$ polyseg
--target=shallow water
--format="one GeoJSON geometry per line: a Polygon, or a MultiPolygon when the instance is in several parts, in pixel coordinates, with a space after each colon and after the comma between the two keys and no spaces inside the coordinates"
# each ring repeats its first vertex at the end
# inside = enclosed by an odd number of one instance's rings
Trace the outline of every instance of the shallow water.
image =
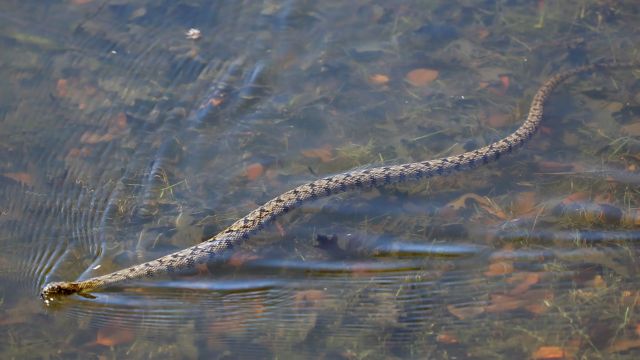
{"type": "Polygon", "coordinates": [[[459,153],[493,142],[511,132],[525,117],[532,94],[553,73],[599,59],[637,60],[639,8],[634,1],[533,2],[529,1],[272,1],[184,2],[71,0],[6,2],[0,3],[0,176],[0,353],[2,358],[434,358],[637,358],[640,348],[638,261],[638,168],[640,164],[640,72],[627,70],[580,76],[561,86],[550,99],[541,132],[521,150],[481,169],[440,178],[336,196],[305,205],[265,229],[217,263],[198,269],[200,273],[155,280],[143,280],[93,294],[96,298],[72,297],[47,308],[37,294],[46,281],[82,279],[124,268],[204,241],[260,204],[293,187],[323,176],[358,168],[423,160],[459,153]],[[200,29],[200,39],[187,39],[189,28],[200,29]]]}

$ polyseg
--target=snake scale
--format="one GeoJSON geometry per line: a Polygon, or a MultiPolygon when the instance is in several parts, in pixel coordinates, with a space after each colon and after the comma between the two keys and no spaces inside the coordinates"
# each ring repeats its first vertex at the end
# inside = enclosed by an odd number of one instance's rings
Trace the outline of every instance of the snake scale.
{"type": "Polygon", "coordinates": [[[509,153],[520,147],[535,134],[543,116],[544,105],[551,93],[560,83],[577,74],[607,69],[638,67],[637,63],[600,62],[571,69],[552,76],[539,88],[533,97],[527,119],[515,132],[489,145],[464,153],[433,160],[372,168],[342,173],[322,178],[299,186],[282,194],[260,206],[213,237],[199,244],[154,260],[130,267],[108,274],[74,282],[54,282],[44,285],[40,295],[47,303],[59,297],[76,293],[84,294],[132,279],[148,278],[192,268],[210,261],[240,242],[247,239],[273,220],[306,202],[351,190],[367,188],[445,175],[455,171],[474,168],[498,159],[502,155],[509,153]]]}

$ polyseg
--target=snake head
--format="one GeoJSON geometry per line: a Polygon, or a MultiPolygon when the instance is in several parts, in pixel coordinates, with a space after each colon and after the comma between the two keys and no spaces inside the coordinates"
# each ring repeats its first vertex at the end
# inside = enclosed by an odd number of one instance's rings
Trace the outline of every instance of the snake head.
{"type": "Polygon", "coordinates": [[[40,296],[44,301],[47,305],[51,302],[62,297],[78,293],[82,290],[78,283],[72,282],[53,282],[45,285],[41,291],[40,296]]]}

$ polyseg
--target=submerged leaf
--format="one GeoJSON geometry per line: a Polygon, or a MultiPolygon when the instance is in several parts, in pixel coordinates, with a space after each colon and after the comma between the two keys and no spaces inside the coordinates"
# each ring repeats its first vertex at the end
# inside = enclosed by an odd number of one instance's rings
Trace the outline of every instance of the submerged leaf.
{"type": "Polygon", "coordinates": [[[412,85],[418,87],[422,87],[426,86],[438,78],[439,72],[436,70],[424,68],[418,68],[420,69],[415,69],[409,72],[404,78],[412,85]]]}
{"type": "Polygon", "coordinates": [[[320,161],[324,163],[329,162],[333,159],[333,154],[332,149],[330,145],[325,145],[324,147],[311,149],[301,151],[301,153],[304,157],[311,158],[316,158],[320,159],[320,161]]]}
{"type": "Polygon", "coordinates": [[[33,179],[30,174],[29,174],[25,172],[15,172],[11,173],[6,173],[2,175],[6,177],[16,181],[26,186],[32,186],[33,184],[33,179]]]}
{"type": "Polygon", "coordinates": [[[245,175],[247,179],[252,181],[255,180],[261,176],[264,172],[264,167],[262,164],[258,163],[252,163],[245,168],[245,175]]]}
{"type": "Polygon", "coordinates": [[[472,318],[477,316],[485,312],[485,306],[473,306],[457,307],[453,305],[447,305],[447,309],[450,313],[456,317],[461,320],[472,318]]]}
{"type": "Polygon", "coordinates": [[[98,330],[97,336],[95,344],[109,347],[131,342],[135,337],[133,331],[129,329],[125,329],[117,327],[105,327],[98,330]]]}
{"type": "Polygon", "coordinates": [[[556,346],[542,346],[537,349],[532,355],[532,359],[537,359],[541,360],[546,359],[563,359],[567,357],[567,352],[563,348],[556,346]]]}

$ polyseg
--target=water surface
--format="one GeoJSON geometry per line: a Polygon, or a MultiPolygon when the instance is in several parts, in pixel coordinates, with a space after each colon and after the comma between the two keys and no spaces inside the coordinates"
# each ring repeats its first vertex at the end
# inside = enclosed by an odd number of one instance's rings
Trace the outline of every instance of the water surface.
{"type": "Polygon", "coordinates": [[[36,295],[47,281],[85,279],[149,260],[206,240],[260,204],[293,187],[327,175],[358,168],[423,160],[464,152],[502,138],[524,121],[532,94],[552,73],[602,59],[638,60],[640,10],[634,1],[533,2],[529,1],[125,1],[5,1],[0,6],[0,195],[0,350],[2,358],[425,358],[637,358],[640,348],[637,246],[639,217],[638,202],[640,72],[628,70],[580,76],[561,87],[551,98],[541,131],[523,150],[483,168],[442,178],[346,194],[307,204],[281,219],[219,261],[187,276],[141,281],[95,293],[95,298],[71,297],[49,308],[36,295]],[[199,29],[199,36],[188,36],[189,29],[199,29]]]}

